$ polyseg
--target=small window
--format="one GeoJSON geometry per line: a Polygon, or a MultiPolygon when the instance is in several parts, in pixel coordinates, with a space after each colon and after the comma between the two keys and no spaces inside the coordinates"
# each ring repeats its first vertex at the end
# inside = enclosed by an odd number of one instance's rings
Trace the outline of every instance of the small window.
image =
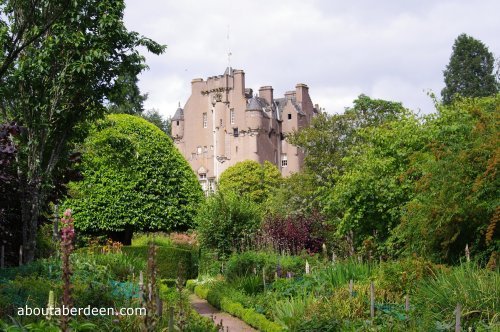
{"type": "Polygon", "coordinates": [[[206,173],[203,173],[199,174],[199,179],[202,180],[206,180],[206,173]]]}
{"type": "Polygon", "coordinates": [[[231,109],[230,112],[230,122],[231,124],[235,124],[235,114],[233,109],[231,109]]]}
{"type": "Polygon", "coordinates": [[[283,154],[281,158],[281,166],[283,167],[287,167],[288,163],[287,156],[286,154],[283,154]]]}
{"type": "Polygon", "coordinates": [[[203,150],[204,153],[208,152],[208,150],[207,146],[205,146],[204,145],[203,150]]]}
{"type": "Polygon", "coordinates": [[[203,147],[199,146],[197,148],[197,154],[201,154],[202,152],[202,148],[203,147]]]}
{"type": "Polygon", "coordinates": [[[238,146],[235,147],[235,152],[238,153],[238,146]]]}
{"type": "Polygon", "coordinates": [[[192,153],[191,158],[191,159],[195,159],[196,157],[196,153],[192,153]]]}
{"type": "Polygon", "coordinates": [[[238,137],[239,136],[239,132],[238,128],[233,128],[233,135],[234,137],[238,137]]]}
{"type": "Polygon", "coordinates": [[[289,113],[288,116],[288,120],[291,120],[292,118],[292,114],[289,113]]]}
{"type": "Polygon", "coordinates": [[[176,121],[176,125],[179,126],[179,121],[176,121]]]}
{"type": "Polygon", "coordinates": [[[213,145],[210,145],[210,150],[213,150],[214,149],[213,145]]]}
{"type": "Polygon", "coordinates": [[[223,125],[223,121],[224,120],[220,119],[220,127],[224,126],[223,125]]]}
{"type": "Polygon", "coordinates": [[[206,111],[204,114],[203,112],[203,128],[207,128],[208,120],[206,111]]]}

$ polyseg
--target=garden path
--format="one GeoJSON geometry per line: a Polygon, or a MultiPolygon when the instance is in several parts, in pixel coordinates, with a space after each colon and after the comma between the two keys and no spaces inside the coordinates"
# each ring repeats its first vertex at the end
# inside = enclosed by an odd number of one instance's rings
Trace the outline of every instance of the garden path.
{"type": "Polygon", "coordinates": [[[201,315],[207,317],[212,318],[215,324],[219,324],[222,319],[222,324],[224,328],[224,332],[254,332],[258,331],[251,327],[241,320],[227,313],[220,311],[211,305],[205,300],[200,298],[194,294],[190,294],[190,301],[193,308],[201,315]]]}

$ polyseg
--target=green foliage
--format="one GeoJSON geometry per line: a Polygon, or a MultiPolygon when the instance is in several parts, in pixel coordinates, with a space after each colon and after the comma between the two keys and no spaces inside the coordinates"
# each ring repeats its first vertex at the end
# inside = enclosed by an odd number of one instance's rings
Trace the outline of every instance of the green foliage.
{"type": "Polygon", "coordinates": [[[225,265],[225,275],[230,281],[241,277],[245,277],[254,274],[254,269],[257,273],[257,275],[262,276],[262,269],[265,269],[265,272],[267,280],[274,280],[275,272],[281,273],[281,277],[285,277],[287,272],[292,272],[294,275],[299,276],[305,273],[305,263],[307,258],[310,265],[313,267],[317,264],[317,260],[313,257],[303,257],[287,255],[281,255],[272,253],[253,251],[246,251],[244,252],[231,255],[225,265]],[[281,269],[281,272],[277,271],[281,269]]]}
{"type": "Polygon", "coordinates": [[[439,113],[429,118],[426,123],[425,135],[431,139],[425,150],[414,154],[409,168],[419,175],[415,185],[415,196],[405,205],[402,221],[395,233],[396,242],[403,244],[407,253],[416,252],[420,255],[438,260],[457,261],[459,256],[463,256],[466,243],[471,249],[472,256],[477,255],[485,262],[492,251],[498,250],[498,231],[494,221],[495,210],[500,204],[500,180],[497,174],[499,155],[499,134],[500,95],[492,97],[458,100],[451,105],[439,108],[439,113]],[[490,234],[487,242],[485,234],[490,234]]]}
{"type": "MultiPolygon", "coordinates": [[[[156,255],[158,276],[163,279],[174,279],[178,277],[179,271],[182,271],[181,277],[185,280],[195,277],[197,274],[196,251],[176,247],[158,246],[156,255]]],[[[145,261],[147,260],[148,252],[148,246],[124,246],[122,250],[124,254],[132,257],[139,258],[145,261]]]]}
{"type": "Polygon", "coordinates": [[[56,179],[62,175],[69,165],[68,157],[75,144],[80,142],[85,135],[88,125],[103,115],[105,111],[104,102],[110,95],[118,77],[126,72],[134,77],[145,69],[144,60],[136,48],[143,46],[149,51],[159,55],[166,47],[126,29],[123,21],[124,1],[107,0],[69,1],[56,1],[4,1],[0,2],[1,20],[0,39],[3,43],[0,55],[0,97],[3,107],[2,121],[17,121],[24,129],[16,140],[18,149],[17,167],[19,171],[19,195],[22,205],[31,207],[21,210],[23,237],[26,261],[34,260],[35,243],[40,213],[57,192],[56,179]]]}
{"type": "Polygon", "coordinates": [[[356,146],[351,147],[342,161],[346,170],[335,179],[335,185],[328,193],[325,198],[324,208],[339,236],[345,235],[352,231],[355,236],[355,245],[372,247],[364,249],[374,255],[385,248],[376,247],[388,238],[393,228],[398,225],[403,211],[404,204],[411,199],[413,192],[412,174],[408,169],[413,153],[423,148],[426,143],[426,136],[422,133],[421,122],[414,116],[410,114],[402,116],[399,120],[387,122],[377,127],[369,127],[359,130],[357,134],[360,139],[361,143],[356,146]]]}
{"type": "Polygon", "coordinates": [[[128,230],[139,231],[166,231],[187,229],[192,226],[196,208],[202,197],[202,191],[191,168],[174,146],[171,140],[155,126],[138,117],[120,114],[108,115],[104,120],[98,122],[85,142],[82,167],[85,180],[71,184],[72,197],[63,204],[72,209],[75,217],[75,228],[84,232],[95,233],[118,232],[128,230]]]}
{"type": "Polygon", "coordinates": [[[157,109],[151,109],[146,111],[146,112],[142,114],[142,117],[156,126],[160,129],[166,134],[170,137],[171,137],[171,118],[164,119],[157,109]]]}
{"type": "Polygon", "coordinates": [[[240,303],[234,300],[234,296],[230,296],[235,292],[228,293],[228,288],[222,288],[217,286],[217,282],[212,284],[197,285],[194,289],[195,294],[202,298],[203,298],[216,307],[232,315],[240,318],[250,325],[261,331],[270,332],[277,332],[284,331],[283,327],[276,323],[269,320],[263,315],[257,312],[252,308],[246,308],[240,303]]]}
{"type": "Polygon", "coordinates": [[[305,315],[307,307],[308,307],[314,303],[314,297],[305,295],[300,296],[287,298],[276,302],[274,312],[274,320],[284,326],[286,326],[288,331],[294,332],[298,331],[301,324],[305,315]]]}
{"type": "Polygon", "coordinates": [[[492,96],[499,92],[499,86],[500,82],[496,81],[494,73],[494,56],[482,42],[472,37],[465,34],[461,34],[455,40],[450,61],[444,72],[445,87],[441,92],[444,104],[450,104],[457,95],[465,97],[479,97],[492,96]]]}
{"type": "Polygon", "coordinates": [[[246,196],[241,197],[230,191],[224,191],[220,190],[216,194],[209,196],[201,206],[196,217],[197,226],[197,230],[199,234],[199,240],[202,247],[216,250],[220,255],[226,255],[235,250],[241,249],[245,244],[245,240],[249,240],[257,231],[261,221],[260,207],[246,196]]]}
{"type": "Polygon", "coordinates": [[[226,193],[230,192],[249,197],[253,202],[261,203],[267,200],[275,189],[279,187],[282,179],[279,169],[273,164],[266,160],[262,165],[255,161],[248,160],[248,161],[239,162],[225,170],[220,176],[218,186],[219,191],[226,193]]]}
{"type": "Polygon", "coordinates": [[[478,268],[472,264],[462,264],[461,266],[438,274],[435,279],[427,280],[421,282],[413,299],[417,309],[425,319],[426,322],[435,322],[454,323],[454,310],[458,302],[462,305],[462,327],[465,329],[469,327],[473,328],[481,326],[485,323],[492,328],[500,326],[500,316],[499,312],[500,302],[500,274],[496,271],[490,271],[478,268]]]}
{"type": "Polygon", "coordinates": [[[141,94],[137,84],[139,80],[135,74],[125,72],[119,75],[109,94],[109,103],[107,106],[109,113],[115,113],[137,115],[141,115],[144,110],[143,105],[144,102],[147,98],[147,94],[141,94]]]}

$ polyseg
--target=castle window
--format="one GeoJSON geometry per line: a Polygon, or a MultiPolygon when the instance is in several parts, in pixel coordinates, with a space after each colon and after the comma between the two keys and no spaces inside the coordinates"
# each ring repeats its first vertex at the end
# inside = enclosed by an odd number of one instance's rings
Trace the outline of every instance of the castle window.
{"type": "Polygon", "coordinates": [[[236,153],[238,153],[238,146],[236,146],[235,149],[236,153]]]}
{"type": "Polygon", "coordinates": [[[204,146],[203,151],[205,153],[209,152],[208,151],[208,150],[207,146],[204,146]]]}
{"type": "Polygon", "coordinates": [[[223,125],[223,121],[224,120],[220,119],[220,127],[224,126],[223,125]]]}
{"type": "Polygon", "coordinates": [[[282,154],[281,159],[281,167],[287,167],[288,165],[287,155],[286,154],[282,154]]]}
{"type": "Polygon", "coordinates": [[[202,148],[203,147],[199,146],[197,148],[197,154],[201,154],[202,152],[202,148]]]}
{"type": "Polygon", "coordinates": [[[292,118],[292,114],[289,113],[288,116],[288,120],[291,120],[292,118]]]}
{"type": "Polygon", "coordinates": [[[202,180],[206,180],[206,173],[200,173],[199,175],[199,179],[202,180]]]}
{"type": "Polygon", "coordinates": [[[179,121],[176,121],[176,125],[179,126],[179,121]]]}
{"type": "Polygon", "coordinates": [[[208,120],[206,111],[204,114],[203,112],[203,128],[207,128],[208,120]]]}
{"type": "Polygon", "coordinates": [[[233,124],[235,123],[235,114],[233,109],[231,109],[230,112],[230,123],[233,124]]]}
{"type": "Polygon", "coordinates": [[[239,136],[239,132],[238,128],[233,128],[233,135],[234,137],[238,137],[239,136]]]}

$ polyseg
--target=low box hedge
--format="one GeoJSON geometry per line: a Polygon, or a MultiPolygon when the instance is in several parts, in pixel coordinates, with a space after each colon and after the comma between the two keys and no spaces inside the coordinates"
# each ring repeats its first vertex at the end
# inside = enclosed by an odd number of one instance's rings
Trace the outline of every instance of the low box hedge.
{"type": "MultiPolygon", "coordinates": [[[[222,310],[236,317],[240,318],[248,324],[261,331],[266,332],[280,332],[285,331],[284,327],[267,319],[264,315],[258,313],[252,308],[244,308],[242,304],[234,301],[227,297],[217,288],[211,289],[204,285],[196,285],[194,288],[194,293],[201,298],[206,299],[209,303],[222,310]]],[[[190,282],[189,286],[191,289],[194,283],[190,282]]]]}
{"type": "MultiPolygon", "coordinates": [[[[156,259],[159,277],[163,279],[175,279],[179,276],[178,273],[181,273],[181,277],[185,280],[197,277],[197,251],[176,247],[158,246],[156,259]]],[[[136,256],[147,261],[149,246],[124,246],[122,249],[123,253],[136,256]]]]}

